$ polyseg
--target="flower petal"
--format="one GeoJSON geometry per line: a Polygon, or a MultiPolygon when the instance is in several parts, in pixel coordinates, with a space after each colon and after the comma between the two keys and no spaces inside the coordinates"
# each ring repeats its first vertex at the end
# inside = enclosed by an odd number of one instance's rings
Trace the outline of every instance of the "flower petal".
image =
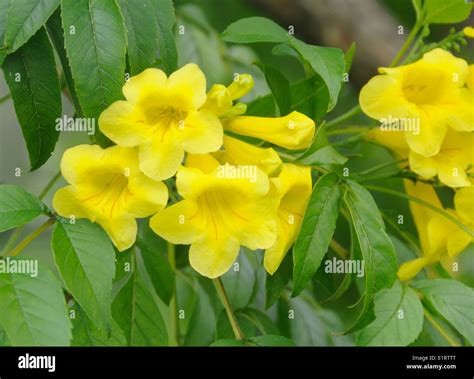
{"type": "Polygon", "coordinates": [[[139,145],[139,161],[140,169],[148,176],[153,179],[158,181],[167,179],[175,174],[184,157],[184,151],[181,145],[176,141],[171,138],[162,140],[155,138],[150,143],[139,145]]]}
{"type": "Polygon", "coordinates": [[[83,206],[77,195],[77,193],[74,186],[70,185],[59,189],[55,192],[53,199],[53,207],[58,214],[63,217],[70,218],[72,215],[76,218],[89,218],[89,215],[87,211],[83,206]]]}
{"type": "Polygon", "coordinates": [[[142,174],[138,174],[129,178],[128,188],[130,195],[127,199],[127,208],[129,213],[135,217],[147,217],[162,209],[166,206],[168,199],[168,191],[166,185],[161,182],[157,182],[150,178],[142,174]]]}
{"type": "Polygon", "coordinates": [[[104,229],[107,233],[111,239],[113,243],[119,251],[123,251],[131,247],[134,243],[136,239],[137,231],[137,223],[133,217],[124,215],[124,216],[117,218],[103,218],[96,220],[104,229]]]}
{"type": "Polygon", "coordinates": [[[73,184],[86,181],[90,178],[91,172],[91,167],[96,166],[99,161],[104,158],[104,151],[99,145],[80,145],[67,149],[64,153],[61,160],[61,172],[66,181],[73,184]]]}
{"type": "Polygon", "coordinates": [[[465,223],[474,224],[474,186],[464,188],[460,189],[456,192],[454,199],[454,203],[456,211],[460,216],[460,217],[465,223]]]}
{"type": "Polygon", "coordinates": [[[203,237],[202,225],[200,217],[198,213],[198,208],[195,202],[191,200],[183,200],[160,211],[150,219],[150,226],[153,231],[161,237],[174,244],[191,244],[203,237]]]}
{"type": "Polygon", "coordinates": [[[448,238],[447,249],[449,257],[454,259],[455,258],[466,249],[473,240],[465,231],[459,229],[454,232],[450,234],[448,238]]]}
{"type": "Polygon", "coordinates": [[[167,79],[166,75],[162,70],[154,68],[148,68],[141,73],[130,78],[124,85],[122,90],[124,95],[128,102],[137,103],[142,99],[155,96],[158,94],[163,92],[167,84],[167,79]]]}
{"type": "Polygon", "coordinates": [[[289,149],[303,149],[308,147],[311,143],[313,139],[315,131],[315,124],[313,120],[298,112],[295,111],[286,116],[277,118],[271,118],[247,116],[239,116],[231,118],[225,120],[224,126],[227,130],[244,135],[258,138],[289,149]]]}
{"type": "Polygon", "coordinates": [[[206,102],[206,79],[200,68],[195,63],[191,63],[184,66],[170,75],[167,87],[169,92],[169,96],[180,100],[180,106],[177,108],[184,109],[198,109],[206,102]]]}
{"type": "Polygon", "coordinates": [[[192,267],[202,275],[211,278],[216,278],[222,275],[228,271],[237,258],[239,253],[239,244],[236,239],[228,236],[226,236],[217,241],[205,239],[192,244],[189,253],[189,260],[192,267]]]}
{"type": "Polygon", "coordinates": [[[434,263],[434,261],[430,259],[425,257],[421,257],[404,263],[400,266],[398,272],[398,276],[399,280],[404,281],[411,279],[417,275],[423,268],[432,263],[434,263]]]}
{"type": "Polygon", "coordinates": [[[100,131],[118,145],[130,147],[136,146],[147,141],[147,140],[151,135],[151,129],[146,127],[146,122],[145,117],[135,106],[128,102],[124,101],[117,101],[104,110],[98,119],[100,131]]]}
{"type": "Polygon", "coordinates": [[[223,127],[216,115],[206,111],[190,112],[184,122],[184,127],[177,130],[176,135],[179,140],[182,141],[182,145],[185,151],[194,154],[204,154],[218,150],[222,146],[223,138],[223,127]]]}
{"type": "Polygon", "coordinates": [[[433,108],[419,114],[420,120],[420,125],[418,133],[413,131],[406,131],[405,134],[407,142],[410,148],[417,153],[426,157],[430,157],[437,154],[439,152],[447,131],[447,124],[443,115],[442,115],[433,108]]]}

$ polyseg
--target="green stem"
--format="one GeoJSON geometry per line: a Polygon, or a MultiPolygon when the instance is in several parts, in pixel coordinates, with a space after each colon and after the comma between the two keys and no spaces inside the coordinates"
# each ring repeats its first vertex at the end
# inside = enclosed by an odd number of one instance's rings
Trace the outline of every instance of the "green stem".
{"type": "Polygon", "coordinates": [[[425,317],[431,324],[447,342],[452,346],[456,346],[456,347],[460,346],[457,342],[452,339],[452,338],[444,329],[435,319],[425,307],[424,309],[424,313],[425,317]]]}
{"type": "Polygon", "coordinates": [[[402,47],[392,62],[389,67],[393,67],[397,65],[407,50],[418,33],[422,25],[421,22],[416,22],[407,39],[402,47]]]}
{"type": "MultiPolygon", "coordinates": [[[[171,331],[170,338],[170,346],[179,346],[179,325],[178,312],[179,314],[177,299],[177,295],[176,286],[175,284],[173,296],[170,301],[169,307],[170,313],[170,327],[171,331]]],[[[168,258],[170,265],[176,275],[176,258],[175,245],[168,242],[167,246],[168,258]]]]}
{"type": "Polygon", "coordinates": [[[240,327],[233,311],[225,290],[224,286],[220,278],[212,279],[215,286],[220,299],[225,309],[230,323],[236,339],[239,340],[245,340],[245,337],[240,327]]]}
{"type": "Polygon", "coordinates": [[[378,171],[385,168],[390,167],[394,165],[399,165],[397,164],[405,162],[408,160],[406,159],[400,159],[400,160],[383,163],[372,167],[366,170],[358,172],[357,174],[360,175],[366,175],[373,172],[378,171]]]}
{"type": "Polygon", "coordinates": [[[41,200],[45,199],[44,198],[60,178],[61,176],[61,172],[59,171],[46,185],[43,190],[42,190],[38,196],[39,199],[41,200]]]}
{"type": "Polygon", "coordinates": [[[55,220],[52,218],[48,219],[48,220],[35,230],[17,245],[8,255],[11,256],[16,256],[34,240],[46,230],[47,228],[55,223],[55,220]]]}
{"type": "Polygon", "coordinates": [[[368,185],[364,188],[373,191],[385,193],[404,198],[411,201],[415,202],[430,209],[435,212],[441,215],[453,223],[469,235],[474,238],[474,231],[473,231],[446,211],[433,205],[430,203],[419,198],[382,187],[368,185]]]}
{"type": "Polygon", "coordinates": [[[0,98],[0,104],[1,104],[8,100],[9,98],[10,100],[11,95],[9,94],[6,95],[0,98]]]}
{"type": "Polygon", "coordinates": [[[371,128],[367,126],[361,126],[359,127],[349,127],[337,129],[334,129],[327,132],[327,136],[338,135],[353,134],[360,133],[364,133],[370,130],[371,128]]]}
{"type": "Polygon", "coordinates": [[[330,242],[330,246],[333,251],[339,256],[344,259],[346,259],[348,258],[350,254],[348,250],[336,241],[333,238],[330,242]]]}
{"type": "Polygon", "coordinates": [[[352,108],[338,117],[334,119],[327,122],[327,126],[328,128],[334,126],[343,122],[349,119],[350,119],[358,114],[362,111],[360,105],[357,105],[352,108]]]}

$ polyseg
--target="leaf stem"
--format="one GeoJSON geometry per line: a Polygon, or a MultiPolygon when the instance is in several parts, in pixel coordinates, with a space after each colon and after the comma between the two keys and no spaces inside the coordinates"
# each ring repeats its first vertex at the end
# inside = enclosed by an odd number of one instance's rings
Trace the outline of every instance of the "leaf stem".
{"type": "Polygon", "coordinates": [[[55,223],[55,219],[51,218],[44,223],[24,239],[8,254],[6,255],[12,256],[16,256],[34,240],[46,230],[47,228],[55,223]]]}
{"type": "MultiPolygon", "coordinates": [[[[171,331],[170,338],[170,346],[179,346],[179,326],[178,313],[179,313],[177,299],[176,283],[174,287],[174,292],[169,304],[170,316],[170,327],[171,331]]],[[[167,246],[168,259],[171,267],[176,275],[176,250],[174,244],[168,243],[167,246]]]]}
{"type": "Polygon", "coordinates": [[[37,197],[41,200],[45,199],[44,198],[60,178],[61,177],[61,173],[60,171],[56,173],[54,177],[53,176],[49,182],[48,182],[44,188],[37,197]]]}
{"type": "Polygon", "coordinates": [[[336,241],[337,240],[332,239],[330,242],[330,246],[333,251],[340,257],[344,259],[346,259],[348,258],[350,254],[348,250],[336,241]]]}
{"type": "Polygon", "coordinates": [[[361,112],[362,111],[360,105],[357,105],[352,108],[338,117],[334,119],[327,122],[327,127],[331,127],[341,123],[355,116],[361,112]]]}
{"type": "Polygon", "coordinates": [[[228,298],[223,284],[220,278],[212,279],[215,286],[220,299],[225,309],[230,323],[236,339],[239,340],[245,340],[245,337],[236,318],[231,305],[228,298]]]}
{"type": "Polygon", "coordinates": [[[394,59],[391,63],[389,67],[393,67],[397,65],[411,44],[418,33],[422,25],[423,24],[419,21],[418,20],[415,24],[408,37],[404,44],[394,59]]]}
{"type": "Polygon", "coordinates": [[[425,307],[423,308],[425,317],[431,324],[447,342],[452,346],[456,346],[456,347],[460,346],[460,344],[453,340],[451,336],[444,330],[443,326],[439,324],[426,308],[425,307]]]}
{"type": "Polygon", "coordinates": [[[6,101],[11,98],[11,94],[8,94],[0,98],[0,104],[4,103],[6,101]]]}

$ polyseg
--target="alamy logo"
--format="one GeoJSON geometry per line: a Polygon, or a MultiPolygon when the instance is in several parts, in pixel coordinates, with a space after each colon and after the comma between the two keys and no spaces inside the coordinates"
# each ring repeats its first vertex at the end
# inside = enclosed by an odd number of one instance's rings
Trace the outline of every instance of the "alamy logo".
{"type": "Polygon", "coordinates": [[[38,275],[38,261],[30,259],[12,259],[9,257],[4,258],[0,260],[0,274],[23,274],[31,276],[32,278],[36,278],[38,275]]]}
{"type": "Polygon", "coordinates": [[[356,273],[359,278],[364,276],[365,260],[340,260],[334,257],[332,260],[325,260],[325,273],[344,273],[349,274],[356,273]]]}
{"type": "Polygon", "coordinates": [[[45,369],[49,372],[55,372],[56,365],[56,361],[55,356],[37,356],[31,355],[27,354],[18,358],[18,369],[45,369]]]}
{"type": "Polygon", "coordinates": [[[399,118],[393,117],[390,115],[386,118],[379,119],[381,123],[380,128],[383,131],[408,132],[410,132],[415,135],[419,135],[420,131],[420,120],[418,117],[408,118],[399,118]]]}
{"type": "Polygon", "coordinates": [[[89,135],[95,135],[95,118],[73,118],[65,115],[61,118],[57,118],[55,127],[56,131],[63,132],[68,132],[72,131],[77,132],[83,132],[87,131],[89,135]]]}
{"type": "Polygon", "coordinates": [[[225,165],[221,165],[218,167],[217,176],[220,179],[248,179],[250,182],[255,183],[257,179],[257,166],[253,165],[240,165],[236,166],[226,163],[225,165]]]}

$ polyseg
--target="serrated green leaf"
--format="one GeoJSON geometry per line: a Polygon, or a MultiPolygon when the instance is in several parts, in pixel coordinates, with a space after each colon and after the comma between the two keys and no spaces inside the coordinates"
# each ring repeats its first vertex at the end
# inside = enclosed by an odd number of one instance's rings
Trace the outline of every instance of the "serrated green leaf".
{"type": "Polygon", "coordinates": [[[305,287],[316,272],[326,252],[335,229],[342,197],[342,192],[339,186],[339,179],[336,173],[330,173],[321,177],[314,187],[304,216],[301,229],[293,249],[293,259],[294,263],[293,276],[293,296],[298,295],[305,287]]]}
{"type": "Polygon", "coordinates": [[[371,306],[375,294],[383,288],[391,288],[396,278],[397,266],[397,259],[394,247],[390,239],[386,233],[384,224],[377,206],[370,193],[364,188],[355,182],[347,180],[348,189],[344,197],[344,202],[349,212],[351,220],[364,262],[365,290],[362,301],[363,306],[355,324],[351,327],[350,331],[352,332],[367,325],[371,321],[371,317],[364,317],[371,306]]]}
{"type": "Polygon", "coordinates": [[[344,54],[342,50],[337,48],[325,47],[309,45],[295,38],[292,38],[290,44],[299,54],[303,59],[307,61],[315,72],[317,74],[324,80],[329,92],[329,101],[328,110],[333,109],[337,102],[337,101],[341,87],[345,65],[344,54]]]}
{"type": "Polygon", "coordinates": [[[36,197],[30,194],[20,187],[15,185],[0,185],[0,232],[23,225],[36,218],[47,210],[46,206],[36,197]]]}
{"type": "Polygon", "coordinates": [[[55,127],[56,121],[61,115],[61,103],[60,86],[52,47],[44,29],[40,29],[28,42],[19,49],[6,57],[3,66],[4,74],[12,96],[17,117],[21,126],[29,155],[31,170],[35,170],[44,164],[49,158],[54,150],[59,134],[55,127]]]}
{"type": "MultiPolygon", "coordinates": [[[[65,45],[78,98],[84,117],[98,118],[102,111],[114,102],[122,98],[122,87],[124,83],[126,43],[126,34],[119,8],[114,1],[86,0],[61,0],[62,24],[65,34],[65,45]]],[[[111,144],[100,131],[97,127],[95,136],[98,142],[103,146],[111,144]]]]}
{"type": "Polygon", "coordinates": [[[71,338],[70,324],[67,314],[66,305],[61,286],[54,276],[46,267],[39,265],[37,278],[27,274],[11,273],[0,273],[0,306],[3,311],[0,314],[0,326],[4,329],[11,344],[15,346],[68,346],[71,338]]]}
{"type": "Polygon", "coordinates": [[[125,25],[127,32],[127,49],[129,62],[131,71],[131,75],[135,75],[141,72],[145,69],[154,66],[156,57],[156,53],[158,49],[158,41],[157,37],[158,29],[153,7],[149,0],[118,0],[119,7],[124,19],[125,25]]]}
{"type": "Polygon", "coordinates": [[[289,40],[289,36],[287,31],[271,20],[263,17],[249,17],[237,21],[228,26],[221,35],[224,41],[236,43],[251,43],[266,42],[281,43],[289,40]]]}
{"type": "Polygon", "coordinates": [[[421,331],[423,326],[423,307],[420,300],[412,289],[405,284],[396,281],[394,285],[391,289],[384,289],[377,293],[374,300],[374,304],[375,320],[361,331],[357,339],[357,344],[363,346],[405,346],[411,343],[417,338],[421,331]]]}
{"type": "Polygon", "coordinates": [[[426,14],[425,13],[424,23],[437,23],[441,24],[458,23],[468,18],[472,9],[472,3],[465,0],[425,0],[424,7],[426,14]]]}
{"type": "Polygon", "coordinates": [[[56,224],[52,238],[52,245],[55,262],[67,289],[82,307],[92,321],[102,330],[108,332],[111,326],[112,281],[115,275],[115,252],[109,238],[99,225],[94,224],[87,220],[76,220],[75,224],[70,224],[69,220],[61,219],[56,224]]]}
{"type": "Polygon", "coordinates": [[[152,283],[157,294],[165,304],[169,304],[174,292],[175,284],[175,276],[173,270],[170,265],[167,256],[167,242],[159,237],[146,225],[141,223],[138,244],[145,267],[150,277],[152,283]]]}
{"type": "Polygon", "coordinates": [[[292,254],[288,253],[285,257],[277,271],[273,275],[267,274],[265,286],[266,292],[265,309],[270,308],[278,299],[291,278],[292,274],[293,263],[292,254]]]}
{"type": "Polygon", "coordinates": [[[72,336],[71,346],[126,346],[126,340],[121,329],[116,322],[112,319],[110,336],[108,337],[106,333],[97,328],[91,320],[87,316],[82,308],[77,303],[69,312],[74,311],[74,318],[72,318],[72,336]]]}
{"type": "Polygon", "coordinates": [[[178,54],[176,45],[172,30],[175,23],[175,13],[172,0],[150,0],[153,7],[158,29],[158,43],[159,57],[160,62],[159,67],[163,69],[168,74],[170,74],[177,69],[178,59],[178,54]]]}
{"type": "Polygon", "coordinates": [[[61,63],[62,69],[69,94],[74,106],[77,115],[81,117],[82,115],[82,111],[78,100],[76,91],[67,55],[64,45],[64,33],[61,22],[61,11],[59,7],[48,20],[46,24],[46,28],[49,36],[61,63]]]}
{"type": "Polygon", "coordinates": [[[112,307],[113,318],[117,323],[124,333],[128,344],[131,346],[161,346],[168,345],[168,334],[160,311],[154,299],[135,264],[133,271],[129,279],[121,289],[114,299],[112,307]]]}
{"type": "Polygon", "coordinates": [[[8,53],[14,52],[29,40],[46,22],[51,15],[59,5],[60,0],[11,0],[6,17],[6,23],[3,41],[8,53]]]}
{"type": "Polygon", "coordinates": [[[437,279],[435,280],[425,280],[416,282],[412,285],[420,290],[423,294],[426,301],[441,315],[450,323],[468,340],[471,345],[474,345],[474,290],[457,281],[449,279],[437,279]]]}

